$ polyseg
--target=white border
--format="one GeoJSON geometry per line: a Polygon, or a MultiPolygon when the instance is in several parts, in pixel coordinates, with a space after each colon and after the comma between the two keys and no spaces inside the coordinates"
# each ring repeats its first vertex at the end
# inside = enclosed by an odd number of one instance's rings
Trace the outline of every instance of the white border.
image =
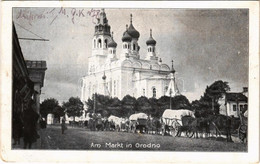
{"type": "Polygon", "coordinates": [[[1,158],[5,161],[21,161],[25,162],[29,161],[50,162],[95,162],[102,163],[107,162],[116,163],[145,163],[189,163],[193,162],[200,163],[231,163],[259,163],[259,2],[255,1],[235,1],[231,2],[225,1],[213,1],[209,2],[205,1],[179,1],[173,2],[165,1],[161,2],[155,1],[110,1],[96,2],[92,1],[84,2],[82,1],[78,2],[40,1],[27,2],[18,1],[12,2],[6,1],[1,3],[1,35],[1,44],[0,69],[1,80],[0,86],[1,132],[1,158]],[[95,7],[102,8],[195,8],[248,8],[250,17],[249,22],[249,101],[249,134],[248,153],[208,153],[200,152],[196,153],[186,152],[167,152],[163,151],[159,152],[121,151],[45,151],[47,150],[32,151],[22,150],[24,151],[11,150],[11,97],[11,78],[12,22],[12,7],[61,7],[86,7],[90,8],[95,7]]]}

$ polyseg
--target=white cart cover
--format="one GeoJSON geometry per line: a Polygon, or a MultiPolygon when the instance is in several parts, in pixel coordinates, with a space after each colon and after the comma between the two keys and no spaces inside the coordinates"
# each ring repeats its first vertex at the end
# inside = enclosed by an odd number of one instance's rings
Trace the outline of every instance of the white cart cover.
{"type": "Polygon", "coordinates": [[[111,122],[113,121],[115,124],[115,125],[119,125],[119,127],[122,121],[122,118],[116,117],[118,116],[111,115],[110,117],[109,115],[108,121],[111,122]]]}
{"type": "Polygon", "coordinates": [[[162,121],[167,125],[171,126],[176,119],[177,119],[177,121],[181,126],[182,124],[182,120],[181,122],[182,117],[186,116],[190,116],[195,118],[194,112],[186,109],[173,110],[171,109],[166,109],[163,114],[162,117],[162,121]]]}
{"type": "Polygon", "coordinates": [[[137,121],[137,119],[148,119],[148,116],[144,113],[136,113],[138,114],[134,114],[129,117],[129,120],[133,121],[137,121]]]}
{"type": "MultiPolygon", "coordinates": [[[[90,113],[87,113],[85,117],[83,117],[83,121],[89,121],[90,119],[90,113]]],[[[83,116],[84,116],[84,115],[83,114],[83,116]]]]}

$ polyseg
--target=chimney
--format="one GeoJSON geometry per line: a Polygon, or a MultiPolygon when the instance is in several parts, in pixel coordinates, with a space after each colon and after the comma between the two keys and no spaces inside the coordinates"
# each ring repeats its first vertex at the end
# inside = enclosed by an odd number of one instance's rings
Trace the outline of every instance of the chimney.
{"type": "Polygon", "coordinates": [[[249,92],[248,91],[248,87],[243,87],[243,93],[249,92]]]}
{"type": "Polygon", "coordinates": [[[243,87],[243,92],[241,93],[247,97],[248,97],[248,87],[243,87]]]}

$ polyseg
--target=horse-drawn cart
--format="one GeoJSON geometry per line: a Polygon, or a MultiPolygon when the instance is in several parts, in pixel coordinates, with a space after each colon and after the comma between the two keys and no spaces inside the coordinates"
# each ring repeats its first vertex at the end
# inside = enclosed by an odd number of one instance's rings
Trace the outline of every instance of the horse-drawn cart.
{"type": "Polygon", "coordinates": [[[138,114],[134,114],[129,117],[129,122],[130,120],[129,127],[129,131],[133,132],[133,133],[137,132],[137,130],[142,133],[143,133],[147,132],[147,122],[148,116],[144,113],[136,113],[138,114]]]}
{"type": "Polygon", "coordinates": [[[169,134],[175,137],[178,135],[178,130],[182,125],[182,117],[186,116],[190,116],[195,118],[194,114],[193,112],[189,110],[183,109],[178,110],[166,109],[163,114],[162,117],[162,135],[169,134]]]}
{"type": "Polygon", "coordinates": [[[247,111],[243,114],[245,115],[240,115],[241,122],[239,127],[238,130],[238,134],[239,138],[243,143],[246,139],[247,141],[247,129],[248,123],[247,123],[248,121],[247,116],[248,118],[248,114],[247,112],[249,111],[247,111]]]}

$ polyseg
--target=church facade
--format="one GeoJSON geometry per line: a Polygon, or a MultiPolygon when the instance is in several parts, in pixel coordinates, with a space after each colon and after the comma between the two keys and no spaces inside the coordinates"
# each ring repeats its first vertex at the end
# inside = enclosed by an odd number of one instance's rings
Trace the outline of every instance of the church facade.
{"type": "Polygon", "coordinates": [[[89,58],[88,69],[88,74],[82,78],[81,95],[81,99],[83,102],[88,100],[88,98],[92,98],[92,95],[96,93],[118,98],[121,99],[125,96],[129,95],[137,98],[141,96],[158,98],[164,95],[173,96],[179,94],[174,75],[175,71],[172,65],[171,69],[167,64],[163,64],[161,59],[157,55],[155,50],[156,48],[156,41],[152,35],[152,30],[150,30],[150,36],[147,36],[148,40],[146,41],[147,49],[146,59],[141,59],[139,53],[140,47],[138,44],[138,40],[141,34],[134,28],[132,20],[132,15],[130,15],[130,24],[126,26],[126,30],[122,35],[121,47],[113,40],[113,32],[110,31],[111,28],[108,22],[104,9],[102,9],[98,18],[98,22],[95,26],[95,31],[92,43],[92,54],[89,58]],[[117,51],[120,47],[122,53],[118,54],[117,51]]]}

